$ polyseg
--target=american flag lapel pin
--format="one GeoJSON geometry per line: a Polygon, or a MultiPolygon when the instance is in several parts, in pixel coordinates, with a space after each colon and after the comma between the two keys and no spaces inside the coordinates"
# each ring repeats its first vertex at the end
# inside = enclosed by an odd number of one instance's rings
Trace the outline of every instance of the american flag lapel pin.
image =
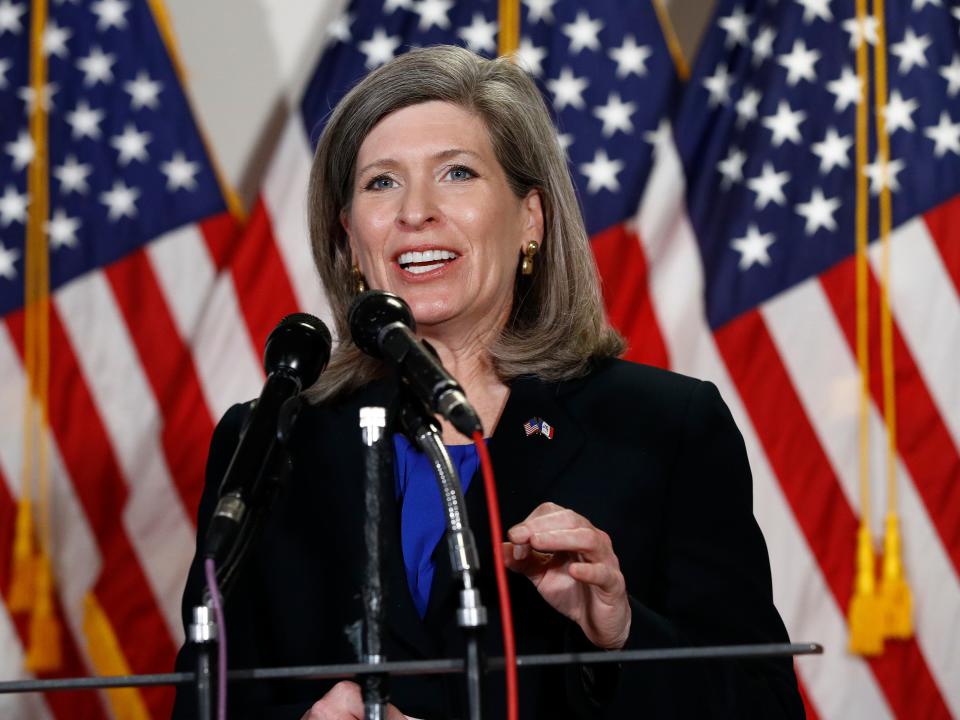
{"type": "Polygon", "coordinates": [[[545,437],[552,440],[555,433],[555,428],[542,419],[540,427],[540,433],[545,437]]]}
{"type": "Polygon", "coordinates": [[[533,417],[524,423],[524,430],[527,437],[535,434],[539,434],[541,430],[540,425],[541,421],[538,417],[533,417]]]}

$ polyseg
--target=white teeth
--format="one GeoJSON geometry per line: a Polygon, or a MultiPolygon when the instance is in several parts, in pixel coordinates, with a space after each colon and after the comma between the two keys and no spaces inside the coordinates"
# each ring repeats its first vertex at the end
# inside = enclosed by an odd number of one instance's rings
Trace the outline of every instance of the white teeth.
{"type": "Polygon", "coordinates": [[[444,250],[428,250],[423,252],[415,251],[402,253],[398,259],[398,263],[402,266],[413,263],[432,262],[457,259],[458,255],[452,251],[444,250]]]}
{"type": "Polygon", "coordinates": [[[415,274],[419,274],[426,273],[439,268],[443,266],[443,263],[435,263],[437,264],[425,265],[413,265],[405,268],[406,271],[415,274]]]}

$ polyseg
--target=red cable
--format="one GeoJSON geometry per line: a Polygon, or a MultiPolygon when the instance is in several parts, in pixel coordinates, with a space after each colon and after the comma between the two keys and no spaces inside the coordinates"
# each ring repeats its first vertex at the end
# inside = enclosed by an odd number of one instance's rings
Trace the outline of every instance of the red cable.
{"type": "Polygon", "coordinates": [[[516,652],[513,625],[512,610],[507,585],[507,575],[502,553],[502,541],[503,535],[492,465],[486,443],[481,432],[477,430],[472,437],[480,459],[486,495],[499,603],[501,613],[504,650],[506,685],[507,715],[508,720],[518,720],[518,694],[516,652]]]}

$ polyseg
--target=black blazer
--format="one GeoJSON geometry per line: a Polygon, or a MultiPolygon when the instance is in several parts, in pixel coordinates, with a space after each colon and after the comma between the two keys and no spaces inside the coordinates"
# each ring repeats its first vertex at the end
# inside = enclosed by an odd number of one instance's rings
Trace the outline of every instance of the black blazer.
{"type": "MultiPolygon", "coordinates": [[[[510,396],[490,442],[504,529],[524,519],[537,505],[548,500],[577,511],[610,535],[630,593],[633,617],[627,648],[787,641],[787,633],[772,603],[770,569],[765,544],[752,513],[751,479],[743,441],[715,386],[663,370],[607,359],[584,378],[555,384],[524,377],[510,383],[510,396]],[[555,428],[554,439],[524,433],[524,422],[537,415],[555,428]]],[[[393,382],[377,381],[341,401],[308,407],[299,418],[292,443],[294,471],[226,608],[230,668],[349,662],[358,659],[345,629],[363,616],[359,598],[364,568],[362,450],[357,421],[359,406],[391,402],[393,382]]],[[[791,660],[758,660],[691,663],[636,664],[579,669],[519,670],[521,718],[653,717],[658,718],[800,718],[803,712],[791,660]]],[[[454,617],[458,599],[444,541],[435,551],[436,569],[426,616],[421,622],[407,588],[399,538],[399,508],[388,491],[383,523],[386,606],[384,650],[390,660],[461,656],[463,643],[454,617]]],[[[547,605],[526,578],[509,574],[519,654],[592,649],[580,629],[547,605]]],[[[233,684],[230,691],[230,717],[299,717],[332,683],[289,682],[269,685],[233,684]]],[[[392,701],[407,715],[426,719],[463,717],[465,704],[461,678],[393,678],[392,701]]],[[[483,483],[475,478],[465,500],[481,554],[480,588],[491,617],[484,641],[489,655],[503,655],[483,483]]],[[[197,526],[202,538],[215,501],[216,487],[231,457],[248,406],[234,406],[217,426],[212,443],[197,526]]],[[[490,673],[486,690],[486,718],[504,717],[503,673],[490,673]]],[[[202,587],[202,571],[195,559],[184,595],[184,622],[202,587]]],[[[179,691],[174,717],[190,717],[194,711],[193,692],[179,691]]],[[[193,669],[192,650],[185,648],[177,659],[180,669],[193,669]]]]}

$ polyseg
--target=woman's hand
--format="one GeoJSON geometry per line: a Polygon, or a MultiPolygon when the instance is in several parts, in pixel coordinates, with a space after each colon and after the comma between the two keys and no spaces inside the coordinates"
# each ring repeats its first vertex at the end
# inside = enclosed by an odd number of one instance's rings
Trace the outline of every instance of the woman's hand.
{"type": "MultiPolygon", "coordinates": [[[[328,691],[318,702],[314,704],[301,720],[364,720],[364,715],[363,701],[360,686],[354,682],[346,681],[341,681],[328,691]]],[[[410,720],[393,705],[388,704],[386,720],[410,720]]]]}
{"type": "Polygon", "coordinates": [[[510,542],[503,543],[504,561],[509,569],[524,574],[532,581],[543,598],[555,609],[578,624],[591,642],[599,648],[618,649],[624,647],[629,631],[632,617],[624,579],[609,536],[576,512],[548,502],[540,505],[523,521],[507,531],[510,542]]]}

